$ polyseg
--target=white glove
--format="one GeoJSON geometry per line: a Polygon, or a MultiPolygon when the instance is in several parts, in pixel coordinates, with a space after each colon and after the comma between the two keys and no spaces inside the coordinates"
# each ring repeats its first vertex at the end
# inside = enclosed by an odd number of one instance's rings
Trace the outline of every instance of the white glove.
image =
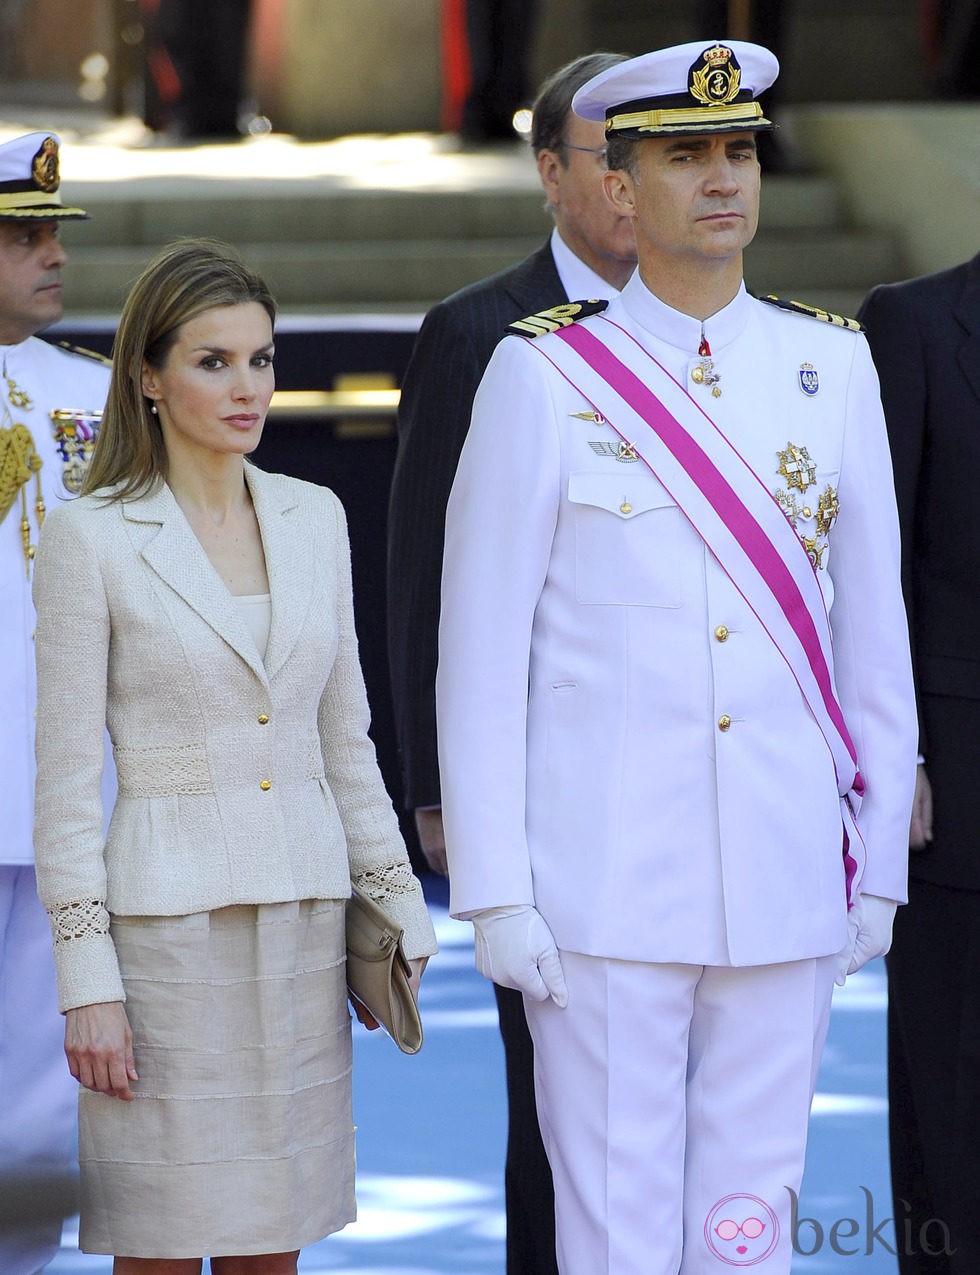
{"type": "Polygon", "coordinates": [[[893,923],[898,904],[892,900],[868,894],[858,896],[848,915],[848,941],[837,957],[835,981],[838,986],[844,986],[847,975],[855,973],[869,961],[888,952],[891,946],[893,923]]]}
{"type": "Polygon", "coordinates": [[[479,972],[497,984],[520,991],[540,1002],[550,996],[558,1007],[563,1008],[567,1003],[567,990],[556,945],[550,930],[536,909],[528,905],[495,907],[479,911],[471,917],[475,933],[475,963],[479,972]]]}

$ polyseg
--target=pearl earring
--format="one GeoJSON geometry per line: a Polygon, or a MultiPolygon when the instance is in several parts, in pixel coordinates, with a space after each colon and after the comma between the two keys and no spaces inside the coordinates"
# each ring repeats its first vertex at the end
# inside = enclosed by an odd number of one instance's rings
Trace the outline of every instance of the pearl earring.
{"type": "Polygon", "coordinates": [[[151,414],[158,415],[158,409],[156,404],[152,403],[150,407],[151,414]]]}

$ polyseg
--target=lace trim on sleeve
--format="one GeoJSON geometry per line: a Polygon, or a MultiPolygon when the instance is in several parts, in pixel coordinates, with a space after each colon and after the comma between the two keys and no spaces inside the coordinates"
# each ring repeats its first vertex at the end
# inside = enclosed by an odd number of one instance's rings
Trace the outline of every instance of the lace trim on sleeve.
{"type": "Polygon", "coordinates": [[[409,863],[398,863],[366,870],[355,877],[355,883],[377,902],[382,904],[389,900],[414,893],[416,888],[416,882],[409,863]]]}
{"type": "Polygon", "coordinates": [[[48,910],[55,946],[79,940],[103,936],[109,933],[110,917],[103,900],[98,899],[74,900],[58,908],[48,910]]]}

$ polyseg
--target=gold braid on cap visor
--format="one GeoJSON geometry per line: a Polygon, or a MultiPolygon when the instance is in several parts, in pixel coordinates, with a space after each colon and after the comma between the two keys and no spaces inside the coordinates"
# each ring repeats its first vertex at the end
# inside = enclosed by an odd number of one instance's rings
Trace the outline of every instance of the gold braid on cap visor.
{"type": "Polygon", "coordinates": [[[60,198],[53,192],[46,192],[42,190],[18,190],[8,191],[0,187],[0,206],[9,207],[34,206],[45,204],[60,204],[60,198]]]}
{"type": "Polygon", "coordinates": [[[704,106],[692,109],[669,109],[642,111],[614,115],[606,120],[605,129],[607,133],[628,130],[642,131],[652,129],[706,125],[744,122],[747,126],[770,123],[763,116],[759,102],[743,103],[724,106],[704,106]]]}

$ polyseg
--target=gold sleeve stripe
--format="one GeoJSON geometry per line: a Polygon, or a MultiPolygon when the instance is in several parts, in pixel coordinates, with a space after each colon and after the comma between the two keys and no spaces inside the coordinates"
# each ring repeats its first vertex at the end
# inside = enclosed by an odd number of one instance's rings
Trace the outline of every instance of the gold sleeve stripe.
{"type": "Polygon", "coordinates": [[[802,314],[843,329],[854,332],[864,332],[863,326],[858,320],[833,313],[806,303],[793,300],[787,300],[770,294],[763,296],[759,299],[778,308],[790,312],[802,314]]]}
{"type": "Polygon", "coordinates": [[[530,337],[535,337],[555,331],[581,319],[604,311],[609,303],[605,300],[592,299],[587,301],[567,302],[516,321],[507,326],[505,330],[508,334],[530,337]]]}

